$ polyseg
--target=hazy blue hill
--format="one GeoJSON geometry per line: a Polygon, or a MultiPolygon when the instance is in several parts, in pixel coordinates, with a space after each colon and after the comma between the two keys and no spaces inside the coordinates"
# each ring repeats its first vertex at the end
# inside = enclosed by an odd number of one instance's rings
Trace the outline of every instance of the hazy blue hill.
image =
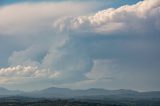
{"type": "Polygon", "coordinates": [[[149,98],[160,98],[160,91],[152,91],[150,92],[141,92],[139,95],[139,96],[149,98]]]}
{"type": "Polygon", "coordinates": [[[137,94],[138,92],[130,90],[108,90],[96,88],[93,88],[85,90],[73,90],[66,88],[60,88],[50,87],[52,88],[48,88],[37,92],[36,93],[41,95],[38,96],[42,95],[48,97],[67,97],[71,98],[75,97],[88,96],[97,96],[101,95],[104,96],[117,95],[126,94],[124,95],[133,94],[137,94]]]}
{"type": "Polygon", "coordinates": [[[20,95],[18,94],[24,93],[22,91],[14,90],[9,90],[5,88],[1,87],[0,88],[0,97],[7,96],[20,95]]]}
{"type": "Polygon", "coordinates": [[[70,89],[66,88],[60,88],[52,87],[50,88],[49,88],[39,91],[33,93],[37,95],[40,97],[57,97],[55,98],[63,97],[67,97],[74,92],[70,89]]]}
{"type": "Polygon", "coordinates": [[[27,92],[20,91],[10,90],[4,88],[0,88],[0,97],[11,96],[22,96],[27,97],[44,98],[92,98],[96,99],[101,98],[101,99],[106,98],[160,98],[160,91],[144,92],[139,92],[131,90],[119,89],[121,90],[108,90],[96,88],[93,88],[85,90],[74,90],[66,88],[60,88],[53,87],[49,88],[37,91],[27,92]]]}
{"type": "Polygon", "coordinates": [[[13,90],[9,90],[4,88],[0,88],[0,106],[10,106],[10,104],[14,105],[15,106],[22,106],[26,105],[36,106],[66,106],[64,105],[71,106],[160,106],[160,91],[144,92],[139,92],[131,90],[119,89],[121,90],[110,90],[93,88],[85,90],[74,90],[66,88],[60,88],[53,87],[49,88],[37,91],[27,92],[13,90]]]}
{"type": "Polygon", "coordinates": [[[0,90],[0,95],[6,95],[10,94],[10,91],[7,89],[1,87],[0,90]]]}
{"type": "Polygon", "coordinates": [[[48,88],[40,91],[41,92],[48,93],[52,93],[50,92],[55,93],[67,93],[74,92],[72,90],[67,88],[63,88],[51,87],[52,88],[48,88]]]}

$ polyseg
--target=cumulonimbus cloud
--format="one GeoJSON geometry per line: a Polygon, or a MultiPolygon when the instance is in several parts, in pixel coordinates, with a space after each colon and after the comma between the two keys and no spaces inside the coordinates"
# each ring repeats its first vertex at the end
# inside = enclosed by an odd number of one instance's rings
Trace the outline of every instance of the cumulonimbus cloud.
{"type": "MultiPolygon", "coordinates": [[[[64,32],[68,32],[71,36],[72,39],[69,47],[76,51],[80,51],[84,50],[85,55],[89,57],[92,62],[92,67],[87,72],[87,77],[92,80],[96,79],[101,80],[107,76],[107,72],[111,73],[115,70],[121,70],[120,74],[115,73],[117,80],[113,79],[114,84],[119,86],[124,85],[119,83],[124,83],[137,82],[142,79],[140,77],[136,79],[136,81],[131,78],[137,76],[132,76],[130,70],[132,70],[132,72],[139,73],[137,70],[141,70],[141,75],[143,75],[145,80],[149,80],[147,76],[148,76],[151,70],[154,73],[158,73],[159,66],[155,64],[159,63],[156,58],[160,56],[156,53],[160,52],[158,48],[159,43],[158,42],[160,30],[160,0],[145,0],[133,5],[128,5],[122,6],[118,8],[111,8],[104,10],[98,12],[94,14],[75,17],[65,17],[54,22],[52,25],[60,31],[64,32]],[[99,59],[101,60],[113,59],[118,60],[117,64],[118,68],[112,68],[108,67],[106,62],[104,66],[107,66],[103,69],[100,61],[99,67],[95,68],[96,64],[95,61],[99,59]],[[120,76],[128,76],[132,79],[127,80],[127,81],[120,76]],[[104,76],[102,75],[97,76],[97,73],[104,73],[104,76]],[[76,49],[80,46],[79,50],[76,49]],[[106,36],[100,36],[102,35],[108,35],[106,36]],[[111,36],[115,34],[117,36],[111,36]],[[126,34],[128,36],[122,36],[126,34]],[[149,67],[155,67],[152,69],[149,67]],[[121,77],[123,80],[122,82],[121,77]],[[154,39],[157,38],[157,40],[154,39]]],[[[126,84],[127,87],[130,84],[126,84]]],[[[113,63],[108,63],[110,65],[113,63]]],[[[113,75],[108,75],[111,76],[113,75]]]]}
{"type": "Polygon", "coordinates": [[[115,8],[111,8],[101,11],[100,11],[95,14],[87,16],[83,16],[75,17],[64,18],[59,20],[54,23],[54,26],[60,28],[58,29],[62,31],[79,32],[94,32],[110,34],[108,33],[112,32],[110,33],[115,33],[116,31],[120,31],[127,32],[128,30],[136,32],[148,32],[154,30],[159,30],[160,26],[160,19],[159,21],[160,13],[160,1],[158,0],[145,0],[138,3],[134,5],[127,5],[120,7],[116,9],[115,8]]]}
{"type": "MultiPolygon", "coordinates": [[[[89,86],[90,79],[97,87],[96,79],[100,82],[105,78],[111,80],[113,79],[109,77],[116,77],[114,85],[120,86],[124,86],[124,81],[129,81],[127,87],[133,81],[135,76],[130,76],[130,72],[127,70],[133,69],[133,72],[140,75],[138,71],[134,71],[140,67],[135,65],[143,63],[149,67],[141,69],[142,73],[150,75],[146,71],[150,67],[146,62],[153,63],[150,65],[155,67],[155,74],[157,75],[159,67],[153,64],[160,60],[153,59],[159,57],[159,39],[151,39],[145,36],[147,35],[158,35],[160,31],[160,0],[145,0],[133,5],[128,5],[117,8],[118,9],[112,8],[100,11],[92,15],[85,15],[91,13],[86,11],[92,10],[95,6],[87,5],[81,5],[87,3],[78,4],[74,5],[74,3],[62,3],[53,4],[55,3],[16,4],[7,6],[0,9],[0,38],[5,35],[5,39],[0,46],[0,50],[4,55],[9,54],[5,57],[8,59],[8,68],[1,68],[0,78],[1,84],[16,83],[27,84],[23,82],[35,82],[43,85],[49,80],[53,84],[61,85],[62,84],[73,84],[81,81],[87,82],[87,86],[89,86]],[[130,36],[126,38],[125,37],[97,36],[102,34],[109,35],[113,33],[118,36],[124,34],[131,35],[144,36],[146,37],[132,39],[130,36]],[[122,70],[126,76],[133,78],[129,80],[124,79],[120,84],[118,77],[122,75],[121,73],[116,74],[117,70],[122,70]],[[11,40],[15,41],[6,47],[6,46],[11,40]],[[118,68],[114,68],[114,64],[117,64],[118,68]],[[112,63],[107,60],[116,60],[112,63]],[[60,30],[66,32],[61,34],[60,30]],[[72,16],[68,18],[64,16],[72,16]],[[53,21],[55,22],[53,29],[53,21]],[[67,5],[69,8],[65,9],[67,5]]],[[[137,82],[141,77],[138,78],[133,82],[137,82]]],[[[145,78],[144,76],[145,81],[150,79],[145,78]]],[[[106,85],[105,81],[102,85],[106,85]]]]}
{"type": "MultiPolygon", "coordinates": [[[[17,83],[21,84],[25,82],[31,82],[41,80],[45,82],[46,78],[51,80],[53,83],[55,79],[58,80],[67,81],[67,79],[73,79],[70,77],[78,78],[74,76],[76,72],[69,72],[65,69],[61,69],[59,73],[63,73],[62,77],[58,76],[51,79],[51,76],[54,76],[55,72],[53,67],[54,65],[53,61],[57,62],[56,57],[54,53],[55,51],[59,52],[57,49],[64,44],[67,39],[66,35],[60,33],[60,34],[55,31],[52,26],[52,22],[57,19],[64,16],[77,16],[81,14],[86,14],[94,8],[95,3],[87,2],[79,2],[64,1],[60,2],[39,2],[35,3],[29,2],[0,6],[0,39],[4,37],[5,39],[2,43],[1,41],[0,51],[3,51],[2,54],[4,58],[8,61],[8,64],[6,63],[5,67],[8,66],[8,68],[1,68],[0,73],[1,79],[0,77],[1,84],[17,83]],[[16,44],[14,43],[10,46],[6,47],[9,41],[18,43],[16,44]],[[39,77],[39,75],[43,75],[39,77]]],[[[66,65],[68,68],[72,65],[68,64],[70,65],[66,65]]],[[[2,63],[5,61],[0,61],[2,63]]]]}

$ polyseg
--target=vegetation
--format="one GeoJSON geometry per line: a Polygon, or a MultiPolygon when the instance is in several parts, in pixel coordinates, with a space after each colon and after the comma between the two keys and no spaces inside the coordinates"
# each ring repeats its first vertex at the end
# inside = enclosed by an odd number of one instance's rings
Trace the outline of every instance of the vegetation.
{"type": "Polygon", "coordinates": [[[16,102],[4,102],[0,103],[0,106],[121,106],[123,105],[113,104],[108,104],[96,103],[82,102],[78,101],[74,101],[70,102],[72,101],[63,100],[59,100],[53,101],[46,100],[42,101],[34,102],[29,102],[23,103],[15,101],[16,102]]]}
{"type": "Polygon", "coordinates": [[[45,98],[40,99],[32,98],[16,97],[10,97],[8,98],[1,98],[0,101],[0,106],[160,106],[160,100],[156,99],[157,100],[152,99],[154,100],[124,100],[126,99],[122,100],[108,100],[110,101],[106,100],[102,100],[104,101],[98,100],[93,101],[95,100],[64,100],[58,99],[60,100],[50,99],[43,99],[45,98]]]}

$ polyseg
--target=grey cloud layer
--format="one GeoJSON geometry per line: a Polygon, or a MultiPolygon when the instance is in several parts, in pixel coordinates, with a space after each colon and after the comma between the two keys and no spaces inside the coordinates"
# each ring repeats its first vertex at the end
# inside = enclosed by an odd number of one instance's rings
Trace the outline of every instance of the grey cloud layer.
{"type": "MultiPolygon", "coordinates": [[[[134,5],[121,7],[116,9],[112,8],[101,11],[92,15],[87,15],[95,7],[90,4],[78,4],[74,5],[74,3],[42,4],[25,4],[13,5],[0,9],[0,37],[5,36],[10,40],[11,36],[17,39],[18,46],[7,56],[10,68],[0,68],[0,76],[6,76],[4,79],[0,78],[2,82],[9,82],[12,80],[6,81],[12,72],[13,73],[11,78],[24,78],[26,82],[34,82],[39,83],[39,80],[36,80],[35,73],[39,73],[44,76],[39,78],[44,85],[48,81],[52,85],[71,87],[101,87],[113,89],[123,88],[144,90],[144,87],[140,86],[146,81],[150,83],[143,85],[148,89],[160,89],[160,86],[155,85],[160,81],[159,77],[154,77],[159,75],[160,64],[159,57],[160,52],[159,47],[160,19],[159,21],[160,13],[160,0],[145,0],[134,5]],[[26,74],[33,78],[29,79],[25,79],[26,74]],[[42,79],[50,77],[50,75],[55,76],[50,79],[42,79]],[[32,70],[25,71],[28,66],[32,70]],[[21,67],[22,71],[21,71],[16,67],[21,67]],[[14,13],[17,17],[12,17],[14,13]],[[66,11],[66,6],[69,7],[66,11]]],[[[20,80],[16,79],[13,82],[20,80]]]]}
{"type": "MultiPolygon", "coordinates": [[[[58,61],[58,57],[60,54],[58,48],[64,45],[68,38],[67,34],[58,33],[52,26],[53,21],[61,17],[70,15],[75,16],[81,14],[85,14],[92,10],[95,3],[76,3],[72,2],[48,3],[41,2],[43,3],[37,3],[33,4],[31,3],[27,3],[15,4],[6,6],[2,6],[0,10],[0,37],[2,40],[0,48],[3,54],[2,55],[5,60],[0,61],[1,65],[4,64],[9,68],[1,68],[1,76],[5,76],[0,78],[3,84],[7,85],[8,84],[18,83],[19,84],[35,82],[39,83],[40,80],[42,82],[41,86],[46,83],[50,83],[51,86],[53,82],[54,83],[64,83],[64,81],[70,82],[72,78],[79,80],[76,76],[73,76],[78,72],[74,73],[73,68],[76,67],[80,71],[80,66],[74,66],[71,71],[65,72],[64,69],[57,69],[61,73],[61,77],[55,79],[57,80],[51,79],[47,79],[52,72],[57,72],[55,67],[53,69],[54,61],[58,61]],[[26,66],[34,68],[33,69],[29,79],[21,74],[16,73],[24,73],[26,66]],[[35,72],[34,67],[37,67],[39,69],[42,75],[43,73],[45,78],[40,77],[38,81],[32,74],[35,72]],[[15,67],[24,67],[20,71],[15,67]],[[3,63],[8,59],[9,64],[3,63]],[[51,71],[47,75],[47,70],[51,71]],[[24,79],[25,83],[21,80],[24,79]],[[15,73],[11,75],[10,73],[15,73]]],[[[66,62],[62,63],[66,65],[66,62]]],[[[70,70],[69,68],[65,70],[70,70]]]]}
{"type": "MultiPolygon", "coordinates": [[[[118,88],[123,88],[145,90],[155,89],[155,90],[160,88],[157,84],[160,79],[157,79],[159,72],[160,67],[159,66],[160,63],[159,58],[160,51],[159,48],[160,42],[159,44],[160,36],[159,38],[160,28],[160,19],[159,21],[160,13],[160,0],[145,0],[134,5],[127,5],[116,9],[112,8],[101,11],[93,15],[73,17],[67,17],[60,19],[54,23],[54,27],[58,28],[61,32],[67,32],[70,34],[70,38],[68,42],[63,48],[62,46],[62,51],[72,54],[72,56],[80,57],[82,53],[85,58],[80,58],[86,61],[86,56],[91,62],[85,66],[89,69],[83,73],[87,78],[88,80],[87,84],[91,86],[106,87],[111,89],[118,88]],[[110,62],[102,62],[104,61],[112,61],[110,62]],[[148,84],[144,82],[149,82],[148,84]]],[[[63,62],[68,55],[63,55],[60,60],[63,62]]],[[[79,83],[83,86],[86,86],[86,80],[79,83]]]]}

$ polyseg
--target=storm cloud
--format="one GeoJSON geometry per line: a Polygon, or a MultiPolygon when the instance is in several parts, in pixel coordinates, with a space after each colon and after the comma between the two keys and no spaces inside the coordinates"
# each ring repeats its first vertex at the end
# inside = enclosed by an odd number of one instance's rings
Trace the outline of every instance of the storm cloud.
{"type": "MultiPolygon", "coordinates": [[[[81,88],[100,87],[111,89],[117,89],[122,88],[126,89],[147,90],[156,90],[160,89],[158,83],[160,79],[156,76],[160,74],[160,55],[159,43],[160,37],[159,38],[160,28],[160,0],[144,0],[132,5],[126,5],[116,8],[108,8],[104,10],[98,10],[98,5],[94,2],[73,2],[39,3],[23,3],[5,6],[0,9],[0,38],[4,39],[0,48],[7,55],[3,55],[8,62],[7,67],[1,66],[0,72],[0,76],[6,76],[0,78],[2,83],[6,85],[12,86],[12,83],[17,82],[22,85],[22,84],[34,82],[35,83],[44,83],[48,82],[50,86],[53,85],[63,87],[81,88]],[[7,47],[6,41],[12,41],[10,45],[14,45],[11,47],[7,47]],[[44,76],[42,77],[37,77],[37,72],[44,76]],[[25,79],[25,82],[18,79],[20,78],[25,79]],[[13,49],[5,49],[5,47],[12,48],[13,49]],[[99,12],[95,12],[96,8],[99,12]],[[29,74],[29,78],[25,77],[29,74]],[[13,80],[9,78],[16,78],[13,80]]],[[[1,61],[4,65],[3,61],[1,61]]]]}

